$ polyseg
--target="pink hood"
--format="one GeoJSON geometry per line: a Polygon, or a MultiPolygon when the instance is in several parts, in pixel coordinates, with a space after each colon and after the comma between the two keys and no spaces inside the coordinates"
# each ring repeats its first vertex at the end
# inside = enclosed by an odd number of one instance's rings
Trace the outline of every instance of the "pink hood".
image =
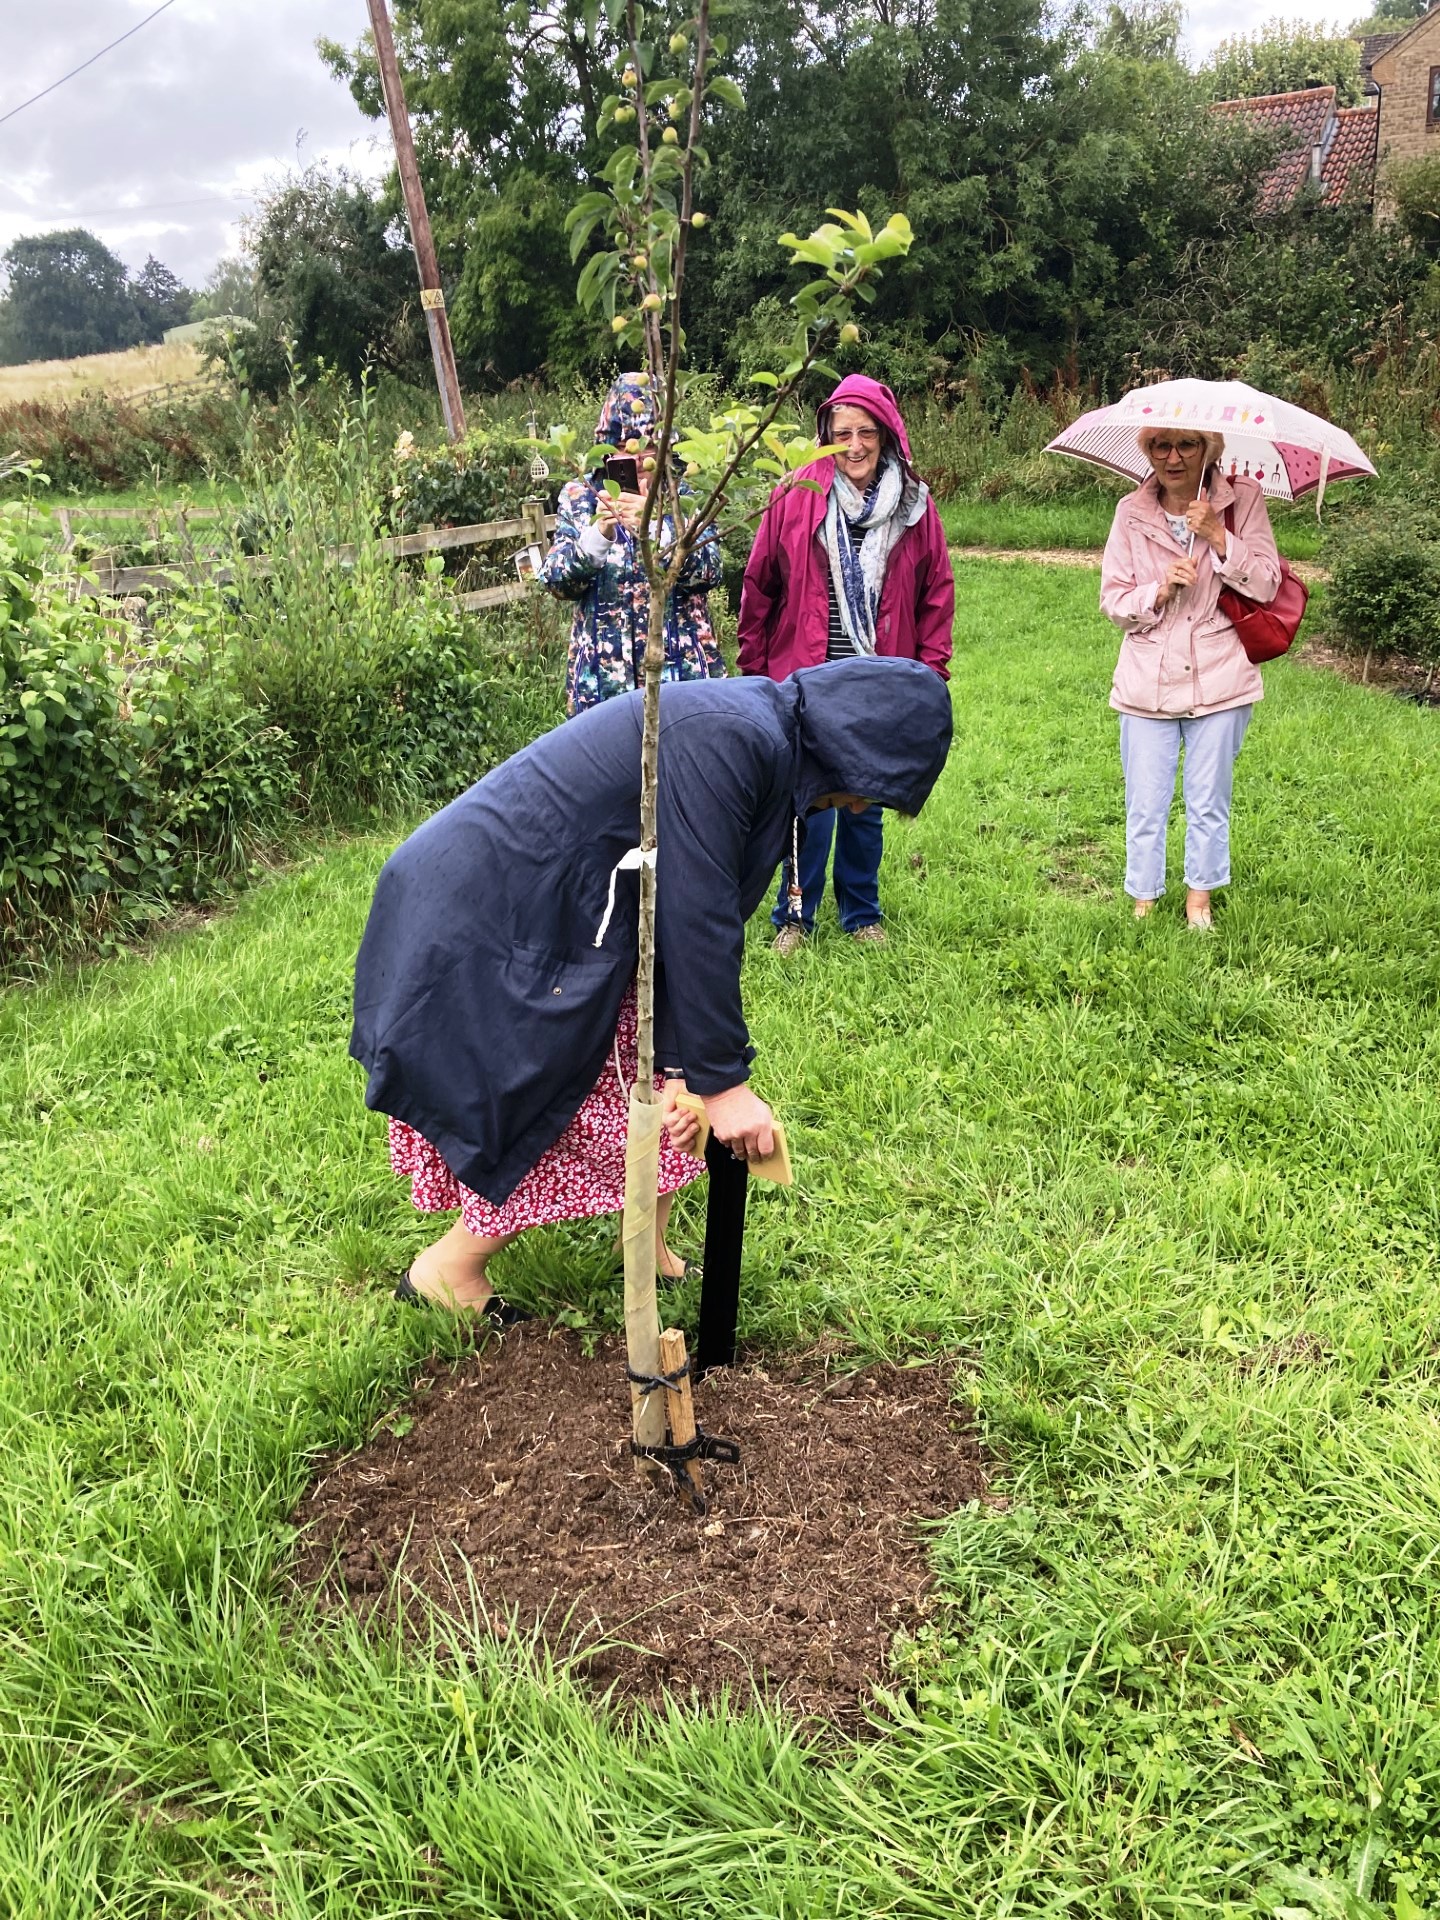
{"type": "Polygon", "coordinates": [[[847,375],[816,411],[822,443],[826,439],[825,422],[833,407],[844,404],[862,408],[876,419],[894,435],[907,462],[911,461],[911,451],[905,426],[894,394],[887,385],[861,374],[847,375]]]}
{"type": "MultiPolygon", "coordinates": [[[[829,619],[829,560],[820,533],[835,472],[834,457],[826,456],[807,465],[775,490],[760,525],[746,569],[738,623],[740,672],[782,680],[799,668],[821,664],[827,659],[829,619]]],[[[922,485],[916,488],[916,509],[888,562],[877,615],[875,652],[882,657],[915,658],[945,677],[952,647],[954,584],[944,532],[934,501],[922,485]]],[[[820,421],[839,403],[863,408],[893,435],[907,462],[911,459],[908,437],[894,395],[887,386],[864,375],[852,375],[841,381],[817,413],[820,421]]]]}

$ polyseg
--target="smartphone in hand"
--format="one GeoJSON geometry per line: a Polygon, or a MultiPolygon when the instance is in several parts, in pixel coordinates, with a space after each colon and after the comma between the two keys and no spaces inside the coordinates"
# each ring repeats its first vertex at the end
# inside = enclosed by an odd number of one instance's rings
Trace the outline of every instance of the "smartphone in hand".
{"type": "Polygon", "coordinates": [[[615,454],[606,457],[604,464],[605,477],[618,483],[622,494],[639,495],[641,491],[638,462],[634,455],[615,454]]]}

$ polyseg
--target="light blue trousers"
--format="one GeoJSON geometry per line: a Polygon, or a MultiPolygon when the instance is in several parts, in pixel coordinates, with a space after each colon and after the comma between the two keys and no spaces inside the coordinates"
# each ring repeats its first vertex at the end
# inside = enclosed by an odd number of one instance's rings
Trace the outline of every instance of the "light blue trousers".
{"type": "Polygon", "coordinates": [[[1120,745],[1126,797],[1126,893],[1136,899],[1156,899],[1165,891],[1166,833],[1182,746],[1184,750],[1183,793],[1186,821],[1184,873],[1187,888],[1209,891],[1230,882],[1229,822],[1234,764],[1250,720],[1250,704],[1209,715],[1174,719],[1120,715],[1120,745]]]}

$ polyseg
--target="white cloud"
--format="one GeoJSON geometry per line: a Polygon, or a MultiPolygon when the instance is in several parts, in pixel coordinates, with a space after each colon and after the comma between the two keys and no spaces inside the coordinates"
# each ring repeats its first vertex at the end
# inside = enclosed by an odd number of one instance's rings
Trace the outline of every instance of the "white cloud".
{"type": "MultiPolygon", "coordinates": [[[[340,161],[372,178],[382,176],[391,161],[383,124],[368,121],[314,52],[319,36],[354,43],[366,27],[365,8],[356,0],[247,0],[238,8],[206,0],[181,0],[74,79],[0,126],[0,249],[18,236],[76,224],[90,228],[135,268],[151,250],[192,284],[238,242],[239,222],[263,185],[303,160],[340,161]]],[[[51,0],[47,7],[10,5],[0,16],[0,114],[43,89],[153,10],[153,0],[51,0]]]]}
{"type": "MultiPolygon", "coordinates": [[[[317,37],[356,43],[368,24],[362,0],[177,0],[174,5],[84,72],[0,127],[0,249],[22,234],[79,224],[96,232],[134,268],[152,250],[188,282],[200,283],[221,254],[235,249],[241,220],[262,187],[301,160],[326,159],[378,179],[391,164],[384,124],[366,120],[314,52],[317,37]]],[[[152,11],[154,0],[49,0],[44,6],[11,0],[0,14],[0,115],[54,81],[152,11]]],[[[1264,0],[1258,9],[1229,0],[1193,0],[1184,41],[1192,61],[1201,59],[1220,40],[1275,16],[1312,22],[1334,20],[1333,0],[1264,0]]]]}
{"type": "Polygon", "coordinates": [[[1183,44],[1193,63],[1203,59],[1223,39],[1242,34],[1250,34],[1276,18],[1292,24],[1322,25],[1343,33],[1355,20],[1365,18],[1369,10],[1364,0],[1353,0],[1348,8],[1343,5],[1337,10],[1335,0],[1262,0],[1259,5],[1248,7],[1236,4],[1236,0],[1192,0],[1187,9],[1183,44]]]}

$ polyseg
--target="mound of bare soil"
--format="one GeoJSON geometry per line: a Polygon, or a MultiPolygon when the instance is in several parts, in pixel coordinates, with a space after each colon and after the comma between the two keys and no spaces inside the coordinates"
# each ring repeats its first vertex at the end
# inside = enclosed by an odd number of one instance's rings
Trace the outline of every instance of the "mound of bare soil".
{"type": "Polygon", "coordinates": [[[952,1365],[874,1366],[846,1373],[834,1353],[778,1369],[717,1371],[695,1389],[701,1427],[740,1443],[741,1465],[705,1464],[709,1509],[704,1516],[638,1478],[628,1451],[629,1397],[621,1342],[608,1339],[588,1358],[574,1334],[536,1324],[511,1330],[456,1366],[432,1363],[409,1405],[364,1449],[326,1464],[298,1512],[297,1580],[363,1615],[388,1603],[396,1581],[453,1612],[472,1578],[499,1633],[536,1628],[595,1683],[631,1700],[657,1702],[665,1693],[709,1699],[725,1688],[742,1697],[751,1686],[800,1713],[853,1724],[896,1634],[922,1619],[929,1578],[920,1524],[983,1495],[985,1468],[967,1411],[955,1401],[952,1365]]]}
{"type": "Polygon", "coordinates": [[[1363,656],[1342,650],[1330,644],[1323,635],[1306,637],[1299,658],[1303,664],[1328,670],[1354,683],[1367,685],[1424,706],[1440,706],[1440,677],[1429,664],[1400,653],[1383,656],[1367,664],[1363,656]]]}

